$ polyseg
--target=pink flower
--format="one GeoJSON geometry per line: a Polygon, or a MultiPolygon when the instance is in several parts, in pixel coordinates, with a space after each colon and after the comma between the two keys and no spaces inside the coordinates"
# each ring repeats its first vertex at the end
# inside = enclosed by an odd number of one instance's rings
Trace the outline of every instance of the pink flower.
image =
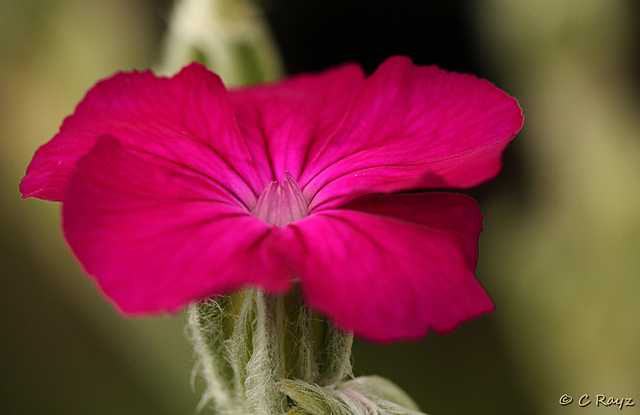
{"type": "Polygon", "coordinates": [[[523,119],[517,102],[488,82],[475,77],[412,64],[406,57],[391,57],[368,79],[357,65],[346,65],[318,74],[302,75],[274,84],[227,91],[217,76],[198,64],[189,65],[172,78],[159,78],[148,72],[119,73],[92,88],[54,138],[37,151],[20,186],[24,196],[62,202],[63,227],[68,242],[80,262],[105,293],[123,312],[132,314],[177,311],[190,302],[254,285],[276,295],[300,283],[307,303],[342,328],[377,342],[423,337],[430,329],[440,332],[452,331],[459,323],[493,310],[493,304],[474,276],[482,217],[474,200],[464,195],[436,191],[417,194],[400,194],[392,192],[433,188],[468,188],[492,178],[499,171],[501,152],[521,127],[523,119]]]}

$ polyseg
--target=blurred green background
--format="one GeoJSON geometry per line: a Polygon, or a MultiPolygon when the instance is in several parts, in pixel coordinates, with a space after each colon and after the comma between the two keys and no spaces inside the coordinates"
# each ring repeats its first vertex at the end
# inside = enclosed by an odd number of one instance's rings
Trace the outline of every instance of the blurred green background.
{"type": "MultiPolygon", "coordinates": [[[[505,153],[505,165],[500,177],[469,192],[480,201],[485,218],[477,276],[496,301],[496,313],[466,324],[449,336],[431,336],[419,342],[381,346],[358,341],[354,348],[356,374],[379,374],[398,382],[429,414],[595,414],[618,409],[595,406],[595,395],[634,399],[637,406],[624,408],[624,414],[640,413],[640,201],[639,4],[621,0],[489,0],[437,2],[400,0],[387,2],[265,0],[260,2],[289,73],[320,69],[347,61],[361,62],[369,73],[389,55],[406,54],[419,64],[437,64],[445,69],[475,73],[492,81],[519,99],[525,115],[525,128],[505,153]],[[586,407],[557,403],[565,392],[576,399],[588,393],[593,403],[586,407]]],[[[169,0],[0,0],[0,329],[0,413],[5,414],[192,414],[199,398],[189,387],[193,355],[184,335],[184,315],[141,320],[124,319],[114,311],[82,273],[64,244],[59,227],[59,205],[35,200],[20,201],[18,184],[34,151],[56,133],[62,121],[96,81],[122,69],[157,67],[161,57],[161,43],[172,4],[169,0]]]]}

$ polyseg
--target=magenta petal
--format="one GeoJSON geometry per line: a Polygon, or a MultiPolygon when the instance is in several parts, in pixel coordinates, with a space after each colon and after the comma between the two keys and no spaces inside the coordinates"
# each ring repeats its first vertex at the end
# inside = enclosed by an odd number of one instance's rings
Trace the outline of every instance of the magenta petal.
{"type": "Polygon", "coordinates": [[[271,181],[285,181],[285,171],[289,171],[292,176],[297,179],[309,158],[318,150],[323,141],[339,124],[362,85],[364,78],[363,70],[357,65],[349,64],[320,73],[299,75],[277,83],[229,91],[237,121],[252,157],[265,186],[271,181]]]}
{"type": "Polygon", "coordinates": [[[521,128],[523,120],[517,101],[487,81],[466,74],[450,73],[433,66],[427,67],[414,66],[407,57],[395,57],[387,59],[365,83],[339,128],[310,159],[300,179],[300,184],[313,209],[325,204],[324,208],[334,207],[363,194],[382,193],[424,187],[454,187],[463,188],[476,185],[494,176],[499,171],[501,152],[521,128]]]}
{"type": "Polygon", "coordinates": [[[68,182],[78,160],[90,151],[102,135],[109,134],[117,137],[124,147],[150,151],[179,163],[183,162],[172,151],[177,140],[191,141],[215,156],[221,175],[217,178],[250,205],[262,188],[259,179],[237,127],[228,99],[226,90],[219,77],[200,65],[192,64],[172,78],[160,78],[149,72],[120,73],[95,85],[80,103],[73,114],[66,119],[57,135],[37,151],[21,184],[21,190],[24,196],[57,201],[63,200],[68,182]]]}
{"type": "Polygon", "coordinates": [[[341,209],[327,210],[294,223],[286,230],[290,239],[290,255],[300,276],[306,299],[311,307],[327,315],[340,327],[372,340],[382,342],[419,338],[432,329],[438,332],[449,332],[462,322],[493,310],[492,302],[474,276],[477,259],[478,236],[482,229],[479,209],[474,200],[464,195],[443,193],[430,193],[417,195],[388,195],[363,197],[341,209]]]}
{"type": "Polygon", "coordinates": [[[121,310],[128,313],[153,313],[161,311],[176,311],[190,302],[218,294],[228,293],[247,285],[257,285],[272,293],[283,293],[289,286],[289,271],[273,248],[278,230],[251,216],[246,209],[213,184],[202,174],[159,157],[127,150],[114,137],[104,136],[90,153],[81,158],[70,181],[63,208],[64,231],[70,246],[88,273],[94,277],[106,295],[112,299],[121,310]]]}

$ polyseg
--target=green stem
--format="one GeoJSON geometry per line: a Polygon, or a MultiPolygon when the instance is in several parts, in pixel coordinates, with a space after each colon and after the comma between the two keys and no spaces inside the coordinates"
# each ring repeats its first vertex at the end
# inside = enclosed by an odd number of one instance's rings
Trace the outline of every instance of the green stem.
{"type": "Polygon", "coordinates": [[[210,406],[218,414],[232,415],[247,414],[305,414],[309,415],[340,414],[419,414],[413,401],[393,383],[378,377],[363,377],[352,380],[351,355],[352,336],[333,327],[330,323],[307,308],[298,289],[293,289],[286,295],[274,298],[258,290],[249,289],[233,295],[203,302],[190,307],[188,319],[191,337],[198,360],[195,371],[206,381],[200,408],[210,406]]]}
{"type": "Polygon", "coordinates": [[[294,289],[287,295],[275,298],[260,291],[251,289],[234,295],[200,303],[190,308],[188,318],[191,337],[198,360],[196,369],[207,382],[200,407],[209,404],[219,413],[266,413],[275,414],[288,404],[287,396],[281,389],[281,381],[290,378],[324,386],[338,383],[351,374],[350,360],[352,336],[336,329],[304,306],[299,291],[294,289]]]}

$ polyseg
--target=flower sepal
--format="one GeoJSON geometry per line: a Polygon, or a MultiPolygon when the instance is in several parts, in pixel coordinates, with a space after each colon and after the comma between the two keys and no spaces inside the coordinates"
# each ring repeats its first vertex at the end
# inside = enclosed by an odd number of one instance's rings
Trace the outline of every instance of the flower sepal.
{"type": "Polygon", "coordinates": [[[289,399],[281,387],[283,380],[292,379],[313,385],[336,386],[351,375],[351,348],[353,336],[335,328],[327,321],[304,306],[299,290],[293,289],[286,295],[273,297],[257,289],[246,289],[228,297],[220,297],[190,306],[188,319],[190,335],[197,357],[194,375],[198,375],[205,380],[205,387],[199,409],[210,406],[221,414],[281,414],[289,408],[289,399]]]}
{"type": "Polygon", "coordinates": [[[347,414],[414,415],[421,414],[416,405],[406,393],[390,381],[377,376],[353,378],[351,360],[352,335],[336,328],[324,318],[312,312],[304,303],[299,289],[295,288],[285,295],[273,297],[257,289],[246,289],[233,295],[205,301],[191,306],[188,319],[191,338],[197,357],[194,375],[198,375],[206,381],[199,409],[210,406],[219,414],[276,414],[295,415],[347,414]]]}

